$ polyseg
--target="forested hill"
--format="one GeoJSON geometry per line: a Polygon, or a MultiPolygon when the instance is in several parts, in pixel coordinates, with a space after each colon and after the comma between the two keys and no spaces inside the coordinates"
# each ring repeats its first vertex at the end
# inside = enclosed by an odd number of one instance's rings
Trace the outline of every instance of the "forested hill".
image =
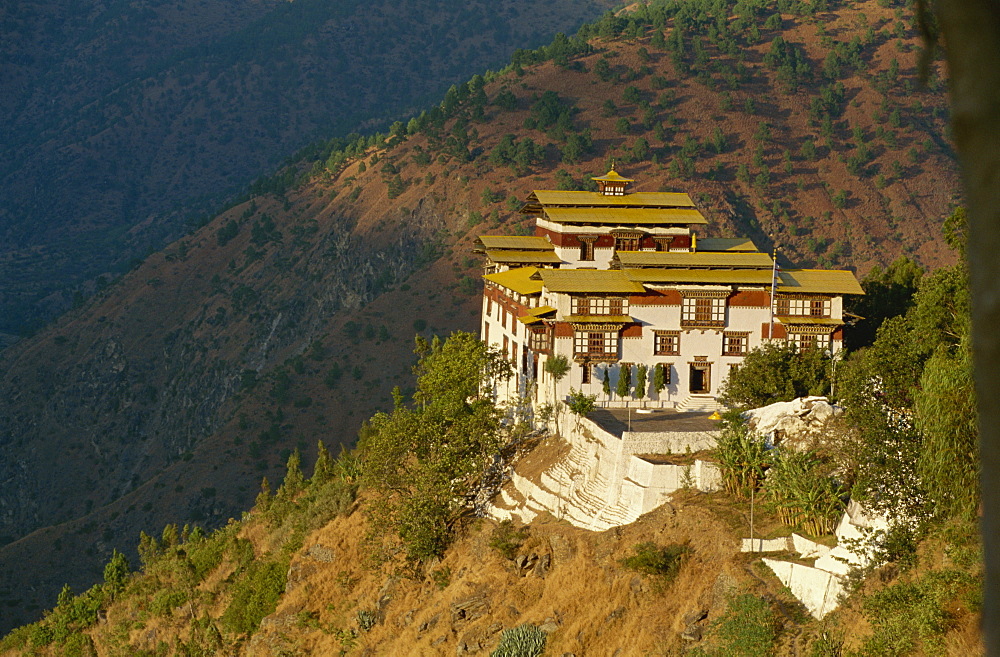
{"type": "Polygon", "coordinates": [[[18,457],[0,462],[0,528],[4,622],[20,622],[48,604],[65,581],[78,588],[97,579],[113,548],[133,550],[139,530],[157,531],[169,522],[217,525],[248,507],[263,475],[274,479],[290,449],[351,442],[363,420],[391,403],[392,386],[411,386],[412,336],[478,327],[480,264],[470,252],[476,233],[530,231],[516,210],[532,188],[581,188],[615,161],[640,191],[688,191],[709,218],[708,236],[751,235],[763,249],[779,241],[781,258],[805,265],[857,266],[861,275],[906,253],[928,268],[954,261],[940,237],[940,223],[959,199],[958,177],[945,129],[947,118],[941,64],[934,63],[927,88],[917,85],[920,40],[903,5],[881,0],[857,3],[783,3],[779,14],[770,3],[668,2],[600,20],[573,38],[558,38],[544,49],[518,52],[512,65],[499,74],[478,75],[448,91],[442,101],[381,135],[322,143],[254,187],[254,195],[177,241],[35,336],[5,351],[0,366],[0,434],[3,450],[18,457]]]}
{"type": "Polygon", "coordinates": [[[70,307],[75,293],[84,294],[128,267],[128,263],[184,233],[186,221],[213,208],[310,141],[373,127],[436,99],[449,86],[487,68],[502,66],[515,48],[542,45],[557,31],[571,32],[608,6],[604,0],[429,2],[425,0],[355,2],[251,0],[206,3],[189,0],[152,0],[142,3],[28,0],[0,7],[0,114],[0,149],[0,333],[21,333],[70,307]]]}

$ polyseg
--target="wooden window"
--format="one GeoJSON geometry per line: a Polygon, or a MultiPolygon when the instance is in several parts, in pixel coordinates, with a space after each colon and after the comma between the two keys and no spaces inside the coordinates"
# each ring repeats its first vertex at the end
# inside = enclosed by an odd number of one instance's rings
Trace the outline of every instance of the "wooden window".
{"type": "Polygon", "coordinates": [[[485,313],[488,317],[492,315],[492,298],[488,296],[487,295],[486,302],[486,311],[485,313]]]}
{"type": "Polygon", "coordinates": [[[507,313],[504,307],[500,306],[499,311],[501,323],[502,328],[506,329],[507,321],[507,313]]]}
{"type": "Polygon", "coordinates": [[[813,317],[820,317],[825,318],[830,317],[831,305],[831,301],[828,299],[825,300],[821,299],[811,301],[810,314],[813,317]]]}
{"type": "Polygon", "coordinates": [[[829,350],[831,346],[831,334],[811,334],[789,333],[787,341],[795,345],[801,351],[805,351],[811,349],[829,350]]]}
{"type": "Polygon", "coordinates": [[[516,315],[513,311],[511,314],[511,331],[514,336],[518,336],[518,325],[521,323],[516,319],[516,315]]]}
{"type": "Polygon", "coordinates": [[[490,323],[488,320],[484,322],[484,341],[488,346],[490,343],[489,335],[490,329],[490,323]]]}
{"type": "Polygon", "coordinates": [[[596,238],[580,238],[580,261],[594,261],[594,243],[596,238]]]}
{"type": "Polygon", "coordinates": [[[681,323],[683,327],[722,327],[725,323],[725,299],[720,297],[684,297],[682,304],[681,323]]]}
{"type": "Polygon", "coordinates": [[[680,331],[654,331],[654,355],[680,355],[680,350],[679,346],[680,340],[680,331]]]}
{"type": "Polygon", "coordinates": [[[748,349],[749,336],[749,332],[727,332],[723,334],[723,349],[722,354],[726,356],[742,356],[746,354],[748,349]]]}
{"type": "Polygon", "coordinates": [[[552,329],[545,326],[536,326],[529,331],[529,345],[532,350],[536,352],[546,352],[550,351],[552,343],[552,329]]]}
{"type": "Polygon", "coordinates": [[[639,239],[632,237],[616,237],[615,242],[615,247],[616,251],[639,251],[639,239]]]}
{"type": "Polygon", "coordinates": [[[592,366],[588,363],[584,363],[582,366],[582,378],[581,382],[584,384],[590,383],[592,378],[592,366]]]}
{"type": "Polygon", "coordinates": [[[518,343],[513,342],[511,346],[511,362],[516,368],[518,357],[518,343]]]}
{"type": "MultiPolygon", "coordinates": [[[[663,380],[666,385],[672,385],[672,365],[669,363],[659,363],[655,365],[663,372],[663,380]]],[[[655,377],[655,371],[654,374],[655,377]]]]}
{"type": "Polygon", "coordinates": [[[626,299],[613,297],[575,297],[572,301],[571,312],[575,315],[623,315],[628,313],[628,303],[626,299]]]}
{"type": "Polygon", "coordinates": [[[781,316],[797,316],[830,317],[831,309],[831,299],[786,298],[775,300],[775,314],[781,316]]]}
{"type": "Polygon", "coordinates": [[[503,346],[502,353],[505,360],[508,357],[509,349],[509,338],[505,335],[503,338],[503,346]]]}
{"type": "Polygon", "coordinates": [[[574,334],[574,356],[585,357],[592,357],[605,359],[617,356],[618,336],[617,332],[579,331],[574,334]]]}

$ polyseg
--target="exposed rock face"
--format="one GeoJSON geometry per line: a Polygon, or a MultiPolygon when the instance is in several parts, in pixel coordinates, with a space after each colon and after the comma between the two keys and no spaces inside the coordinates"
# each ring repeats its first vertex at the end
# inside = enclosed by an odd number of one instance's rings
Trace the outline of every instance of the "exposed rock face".
{"type": "Polygon", "coordinates": [[[826,397],[815,396],[800,398],[787,402],[780,402],[748,411],[744,415],[750,428],[767,437],[775,445],[784,445],[797,450],[807,449],[821,439],[828,431],[830,422],[841,415],[843,411],[841,407],[830,403],[826,397]]]}

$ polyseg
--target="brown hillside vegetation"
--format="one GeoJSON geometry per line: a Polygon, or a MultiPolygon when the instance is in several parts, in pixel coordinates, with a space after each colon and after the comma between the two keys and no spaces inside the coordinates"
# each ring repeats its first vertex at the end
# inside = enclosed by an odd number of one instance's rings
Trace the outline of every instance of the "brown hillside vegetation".
{"type": "MultiPolygon", "coordinates": [[[[5,351],[0,369],[0,433],[12,458],[0,462],[0,601],[4,627],[35,618],[67,581],[78,589],[96,581],[113,548],[132,551],[139,530],[155,531],[172,521],[218,526],[248,507],[263,475],[273,479],[290,450],[310,451],[319,437],[331,444],[350,444],[363,420],[391,403],[392,386],[409,387],[412,336],[478,327],[479,264],[469,250],[477,232],[519,232],[529,229],[515,210],[531,189],[584,184],[613,161],[643,189],[688,191],[710,219],[709,235],[750,235],[764,248],[774,233],[783,257],[801,264],[856,266],[861,273],[906,253],[931,268],[952,258],[940,241],[940,220],[958,200],[957,173],[944,133],[946,111],[939,70],[926,91],[916,89],[917,35],[899,9],[865,1],[809,17],[757,15],[758,41],[737,33],[741,61],[717,49],[708,35],[689,41],[679,65],[648,26],[637,36],[591,39],[592,52],[557,61],[515,66],[485,83],[481,119],[471,101],[459,100],[446,116],[413,122],[385,143],[373,138],[361,157],[324,153],[323,162],[301,162],[242,203],[145,262],[37,336],[5,351]],[[776,37],[804,47],[813,74],[795,88],[765,59],[776,37]],[[822,73],[829,51],[857,36],[859,65],[842,64],[829,80],[822,73]],[[541,146],[526,156],[493,154],[507,133],[541,146]],[[570,130],[546,126],[548,108],[572,106],[570,130]],[[569,137],[589,131],[594,145],[567,155],[569,137]],[[837,84],[843,84],[843,100],[823,101],[823,90],[837,84]]],[[[660,36],[673,34],[669,21],[660,36]]]]}
{"type": "MultiPolygon", "coordinates": [[[[242,519],[208,536],[170,525],[159,541],[143,539],[142,572],[125,578],[105,575],[106,583],[76,597],[65,596],[44,622],[19,629],[0,642],[0,655],[80,654],[113,657],[121,655],[486,655],[498,646],[505,630],[529,624],[547,637],[545,655],[713,655],[712,648],[729,648],[721,654],[835,655],[843,648],[867,655],[889,654],[878,641],[896,641],[903,655],[914,638],[930,653],[966,657],[980,653],[974,597],[967,582],[976,571],[975,547],[954,539],[969,528],[950,527],[922,546],[917,567],[883,566],[839,609],[820,622],[809,617],[756,556],[738,553],[739,538],[748,524],[748,508],[722,493],[677,492],[671,501],[632,524],[599,533],[580,530],[544,514],[523,528],[475,519],[441,558],[415,568],[373,560],[365,513],[366,494],[355,500],[346,479],[314,480],[264,499],[242,519]],[[671,566],[653,568],[634,557],[651,548],[676,554],[671,566]],[[908,587],[929,587],[926,599],[916,598],[908,587]]],[[[766,509],[757,508],[757,528],[769,536],[781,526],[766,509]]]]}

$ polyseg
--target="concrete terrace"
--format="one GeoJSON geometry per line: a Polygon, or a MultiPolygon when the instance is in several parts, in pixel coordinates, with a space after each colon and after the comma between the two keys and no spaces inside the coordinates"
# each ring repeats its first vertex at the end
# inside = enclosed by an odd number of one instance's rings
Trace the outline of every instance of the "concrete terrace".
{"type": "Polygon", "coordinates": [[[649,413],[640,413],[635,409],[600,408],[590,413],[587,417],[605,431],[622,439],[624,432],[645,433],[679,433],[686,432],[713,433],[720,429],[720,421],[708,419],[711,413],[705,412],[679,412],[673,409],[656,409],[649,413]]]}

